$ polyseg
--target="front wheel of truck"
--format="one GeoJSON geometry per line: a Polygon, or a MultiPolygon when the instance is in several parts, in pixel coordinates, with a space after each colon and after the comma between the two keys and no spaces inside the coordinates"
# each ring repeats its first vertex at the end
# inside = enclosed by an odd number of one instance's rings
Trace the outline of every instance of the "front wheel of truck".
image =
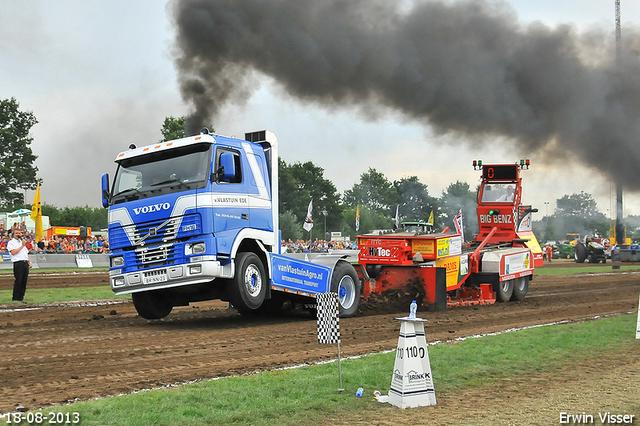
{"type": "Polygon", "coordinates": [[[264,302],[266,296],[268,283],[265,273],[264,266],[258,256],[251,252],[243,252],[236,255],[235,268],[235,278],[228,281],[228,293],[230,301],[235,308],[242,314],[252,313],[258,310],[264,302]]]}
{"type": "Polygon", "coordinates": [[[132,293],[133,305],[140,316],[146,319],[158,319],[166,317],[172,310],[173,306],[172,302],[166,295],[159,291],[149,291],[145,292],[132,293]]]}

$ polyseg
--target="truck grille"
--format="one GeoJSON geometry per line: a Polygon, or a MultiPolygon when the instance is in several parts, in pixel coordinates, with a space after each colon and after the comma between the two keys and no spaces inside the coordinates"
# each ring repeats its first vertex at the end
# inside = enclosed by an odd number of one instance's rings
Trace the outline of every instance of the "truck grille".
{"type": "Polygon", "coordinates": [[[175,239],[178,232],[179,225],[183,218],[181,216],[176,218],[170,218],[164,221],[150,222],[140,224],[134,228],[134,241],[135,245],[145,245],[160,242],[164,242],[175,239]]]}
{"type": "Polygon", "coordinates": [[[175,264],[181,255],[181,245],[175,245],[178,238],[186,238],[190,236],[200,234],[202,230],[200,215],[195,213],[182,216],[178,216],[160,220],[128,225],[121,228],[115,228],[110,231],[110,242],[113,249],[124,249],[130,266],[141,269],[175,264]]]}
{"type": "Polygon", "coordinates": [[[198,234],[202,231],[200,217],[197,213],[183,216],[178,216],[163,220],[151,221],[138,224],[132,224],[119,228],[124,232],[119,232],[118,228],[113,229],[110,233],[110,242],[113,248],[122,248],[160,245],[171,241],[177,238],[180,231],[180,237],[198,234]]]}
{"type": "Polygon", "coordinates": [[[153,247],[143,247],[135,250],[136,263],[141,264],[145,267],[151,266],[156,264],[161,265],[172,263],[166,261],[174,258],[175,250],[174,246],[171,244],[167,244],[153,247]]]}

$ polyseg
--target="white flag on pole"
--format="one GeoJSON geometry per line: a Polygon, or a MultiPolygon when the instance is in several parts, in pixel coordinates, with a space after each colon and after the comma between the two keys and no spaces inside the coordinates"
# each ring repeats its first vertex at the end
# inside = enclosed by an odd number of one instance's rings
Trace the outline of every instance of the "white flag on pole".
{"type": "Polygon", "coordinates": [[[394,229],[398,229],[400,224],[399,221],[399,205],[397,205],[395,217],[395,224],[394,229]]]}
{"type": "Polygon", "coordinates": [[[464,243],[464,239],[463,224],[462,210],[460,209],[459,213],[454,217],[454,223],[457,233],[461,234],[462,238],[462,242],[464,243]]]}
{"type": "Polygon", "coordinates": [[[307,214],[303,227],[307,232],[310,232],[313,227],[312,214],[312,199],[309,204],[307,214]]]}

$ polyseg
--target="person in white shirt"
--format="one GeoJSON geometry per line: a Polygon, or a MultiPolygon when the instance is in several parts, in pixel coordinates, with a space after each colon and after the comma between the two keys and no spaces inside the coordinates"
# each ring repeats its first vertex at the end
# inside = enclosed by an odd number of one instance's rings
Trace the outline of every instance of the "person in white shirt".
{"type": "Polygon", "coordinates": [[[26,291],[27,280],[30,268],[32,265],[29,259],[26,244],[22,237],[23,231],[18,228],[16,228],[13,233],[13,237],[7,244],[7,250],[9,251],[13,265],[14,279],[15,277],[12,300],[18,302],[22,302],[26,291]]]}
{"type": "Polygon", "coordinates": [[[508,191],[496,200],[498,202],[513,202],[514,198],[514,189],[512,185],[508,185],[506,190],[508,191]]]}

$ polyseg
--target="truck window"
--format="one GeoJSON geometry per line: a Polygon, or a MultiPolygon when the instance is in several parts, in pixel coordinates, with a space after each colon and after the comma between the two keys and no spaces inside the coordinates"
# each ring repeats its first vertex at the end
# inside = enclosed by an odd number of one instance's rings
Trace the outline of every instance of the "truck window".
{"type": "Polygon", "coordinates": [[[216,154],[215,171],[220,167],[220,155],[224,152],[229,152],[233,154],[234,161],[235,167],[235,176],[228,180],[220,183],[229,183],[234,184],[241,183],[242,179],[241,160],[240,153],[237,151],[225,148],[218,148],[216,154]]]}
{"type": "Polygon", "coordinates": [[[209,175],[211,152],[209,144],[196,144],[134,157],[120,161],[114,180],[112,203],[116,204],[127,200],[156,195],[160,193],[177,192],[205,186],[209,175]]]}
{"type": "Polygon", "coordinates": [[[504,183],[493,183],[485,185],[483,190],[481,202],[485,203],[489,202],[513,202],[515,190],[516,185],[515,182],[506,182],[504,183]]]}

